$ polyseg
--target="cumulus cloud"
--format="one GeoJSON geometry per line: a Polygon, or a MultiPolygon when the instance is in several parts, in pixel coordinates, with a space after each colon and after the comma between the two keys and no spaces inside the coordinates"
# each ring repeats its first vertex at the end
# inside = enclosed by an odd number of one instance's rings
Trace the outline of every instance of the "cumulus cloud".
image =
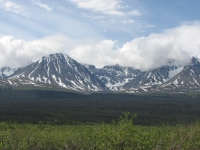
{"type": "Polygon", "coordinates": [[[180,27],[175,28],[173,29],[167,30],[160,34],[151,34],[147,37],[136,38],[130,42],[124,44],[122,48],[118,50],[118,51],[120,55],[120,61],[122,65],[131,65],[132,63],[132,66],[138,69],[145,70],[153,69],[166,65],[168,59],[175,59],[180,64],[184,64],[182,65],[189,63],[192,56],[199,57],[200,57],[200,23],[195,23],[193,24],[185,24],[180,27]]]}
{"type": "Polygon", "coordinates": [[[52,8],[50,7],[46,4],[42,3],[38,0],[32,0],[32,2],[33,4],[38,6],[46,10],[47,11],[52,11],[52,8]]]}
{"type": "Polygon", "coordinates": [[[77,7],[81,8],[88,9],[95,11],[101,12],[106,14],[117,15],[124,15],[124,12],[120,11],[121,8],[123,8],[122,3],[121,5],[122,1],[123,0],[108,0],[110,1],[106,0],[68,0],[76,4],[77,6],[77,7]]]}
{"type": "Polygon", "coordinates": [[[11,12],[17,14],[19,14],[24,16],[28,16],[28,14],[23,7],[24,6],[21,6],[11,1],[0,0],[0,7],[6,11],[11,12]]]}
{"type": "Polygon", "coordinates": [[[47,55],[51,53],[55,53],[59,52],[68,54],[77,61],[82,63],[93,64],[97,67],[102,67],[105,65],[110,65],[119,64],[123,66],[130,66],[140,70],[145,71],[157,68],[167,64],[169,59],[174,59],[180,64],[184,65],[190,62],[191,56],[200,57],[200,23],[198,22],[184,24],[179,27],[167,30],[159,34],[152,33],[148,36],[134,39],[132,41],[125,43],[121,48],[116,48],[117,41],[109,40],[103,40],[98,42],[94,42],[89,44],[79,44],[73,40],[61,35],[46,37],[37,40],[29,41],[28,42],[23,40],[17,39],[11,36],[5,36],[0,39],[0,66],[18,66],[26,64],[30,60],[37,60],[42,56],[47,55]]]}
{"type": "Polygon", "coordinates": [[[96,44],[92,45],[79,46],[74,49],[70,54],[71,56],[80,61],[85,63],[94,64],[98,67],[101,67],[105,65],[111,64],[115,64],[117,63],[124,66],[131,66],[137,69],[144,71],[154,69],[166,65],[169,59],[174,59],[180,64],[184,65],[190,62],[191,56],[200,57],[200,23],[196,22],[191,24],[185,24],[179,27],[170,30],[166,30],[162,33],[158,34],[151,34],[146,37],[142,37],[134,39],[131,41],[124,44],[121,48],[115,49],[115,42],[109,40],[100,42],[96,44]]]}
{"type": "Polygon", "coordinates": [[[98,67],[103,67],[104,65],[113,64],[113,65],[119,62],[117,54],[117,51],[114,51],[113,48],[116,42],[117,41],[108,40],[104,40],[95,44],[83,45],[78,46],[72,50],[70,52],[69,50],[69,55],[76,60],[83,63],[89,64],[93,64],[98,67]]]}
{"type": "Polygon", "coordinates": [[[35,61],[39,59],[40,57],[48,55],[48,54],[60,52],[65,53],[66,45],[70,41],[69,38],[62,36],[58,35],[56,36],[44,37],[44,38],[36,40],[30,41],[26,41],[19,39],[17,39],[11,36],[5,36],[1,38],[0,39],[0,67],[4,66],[17,67],[26,65],[28,61],[32,60],[35,61]]]}

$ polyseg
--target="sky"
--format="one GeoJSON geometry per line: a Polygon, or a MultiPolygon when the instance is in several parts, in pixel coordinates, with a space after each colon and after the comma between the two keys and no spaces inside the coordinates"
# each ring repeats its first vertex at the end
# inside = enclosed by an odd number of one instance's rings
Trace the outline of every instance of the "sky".
{"type": "Polygon", "coordinates": [[[88,64],[92,64],[99,68],[108,65],[113,65],[118,64],[122,66],[128,66],[145,71],[155,69],[167,64],[169,59],[175,59],[180,65],[184,65],[190,62],[191,57],[200,57],[200,0],[108,0],[22,0],[0,0],[0,67],[7,66],[13,67],[26,66],[29,60],[36,61],[42,57],[54,53],[63,53],[67,54],[78,62],[88,64]]]}

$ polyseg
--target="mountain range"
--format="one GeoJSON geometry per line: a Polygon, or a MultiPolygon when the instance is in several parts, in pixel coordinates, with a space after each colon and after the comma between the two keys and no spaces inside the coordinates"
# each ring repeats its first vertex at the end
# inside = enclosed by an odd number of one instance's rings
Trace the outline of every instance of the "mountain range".
{"type": "Polygon", "coordinates": [[[32,89],[36,88],[43,89],[53,89],[66,90],[82,92],[120,92],[131,93],[154,92],[163,92],[176,93],[187,92],[200,91],[200,59],[193,57],[190,63],[184,66],[177,64],[175,60],[169,60],[168,64],[159,68],[153,70],[147,71],[141,71],[137,69],[130,67],[126,67],[118,65],[108,65],[101,68],[96,68],[94,65],[82,64],[71,58],[67,54],[57,53],[55,54],[51,54],[48,56],[44,56],[37,61],[29,63],[27,66],[18,68],[6,67],[0,68],[0,87],[2,88],[11,87],[15,89],[32,89]]]}

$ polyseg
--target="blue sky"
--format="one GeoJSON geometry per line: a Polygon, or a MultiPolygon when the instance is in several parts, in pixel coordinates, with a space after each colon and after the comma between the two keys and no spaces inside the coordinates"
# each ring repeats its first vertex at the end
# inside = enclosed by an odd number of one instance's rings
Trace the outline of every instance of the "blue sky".
{"type": "Polygon", "coordinates": [[[0,54],[1,52],[0,61],[2,65],[10,65],[15,66],[24,65],[29,59],[36,60],[40,57],[52,53],[59,52],[66,53],[78,61],[84,63],[92,63],[99,67],[109,64],[119,64],[128,66],[132,66],[138,69],[147,70],[155,68],[165,64],[169,58],[178,60],[180,64],[188,63],[191,56],[200,56],[199,43],[199,38],[198,34],[200,26],[200,1],[198,0],[116,0],[34,0],[0,0],[0,54]],[[189,39],[182,39],[185,35],[189,39]],[[196,39],[194,40],[190,41],[192,37],[196,39]],[[13,60],[8,64],[9,59],[13,60]],[[161,63],[156,63],[162,59],[161,63]]]}

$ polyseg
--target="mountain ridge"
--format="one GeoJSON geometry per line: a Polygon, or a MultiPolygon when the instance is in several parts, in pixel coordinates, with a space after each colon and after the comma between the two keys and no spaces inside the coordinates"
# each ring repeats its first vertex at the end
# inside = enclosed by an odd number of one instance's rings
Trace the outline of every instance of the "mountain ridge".
{"type": "Polygon", "coordinates": [[[15,69],[11,69],[10,67],[2,67],[0,70],[1,71],[0,78],[0,86],[3,87],[10,86],[14,87],[27,85],[26,86],[46,88],[58,88],[75,91],[84,92],[121,92],[130,93],[153,92],[166,92],[164,91],[173,92],[200,91],[200,59],[193,57],[192,56],[191,61],[188,65],[182,66],[175,62],[175,60],[169,60],[168,64],[159,68],[153,70],[147,71],[141,71],[137,69],[130,67],[126,67],[118,65],[108,65],[101,68],[97,68],[93,65],[83,64],[79,63],[66,54],[56,53],[41,57],[38,61],[32,62],[27,66],[15,69]]]}

